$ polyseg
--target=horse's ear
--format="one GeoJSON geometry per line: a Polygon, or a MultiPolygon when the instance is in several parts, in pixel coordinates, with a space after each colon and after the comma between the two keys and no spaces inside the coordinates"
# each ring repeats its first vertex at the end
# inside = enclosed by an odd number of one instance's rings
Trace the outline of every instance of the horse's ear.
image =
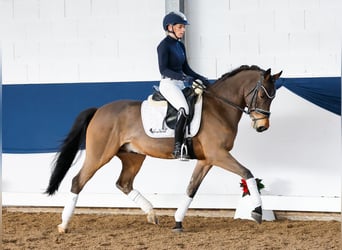
{"type": "Polygon", "coordinates": [[[274,80],[275,81],[279,79],[282,73],[282,71],[281,71],[278,73],[273,75],[272,77],[274,80]]]}
{"type": "Polygon", "coordinates": [[[269,68],[269,69],[265,71],[264,76],[264,80],[267,82],[269,79],[271,75],[271,68],[269,68]]]}

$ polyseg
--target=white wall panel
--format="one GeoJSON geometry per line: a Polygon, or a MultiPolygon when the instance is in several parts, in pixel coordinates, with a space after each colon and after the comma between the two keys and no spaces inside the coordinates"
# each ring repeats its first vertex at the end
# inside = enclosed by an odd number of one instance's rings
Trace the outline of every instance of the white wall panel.
{"type": "MultiPolygon", "coordinates": [[[[110,27],[104,27],[104,19],[100,18],[83,18],[82,21],[77,22],[77,38],[80,40],[84,40],[84,41],[96,39],[102,39],[106,38],[107,30],[105,29],[110,27]]],[[[112,29],[115,29],[116,27],[115,23],[118,23],[117,19],[110,19],[110,21],[108,20],[112,29]]],[[[117,39],[118,39],[119,35],[118,34],[112,38],[117,39]]]]}
{"type": "MultiPolygon", "coordinates": [[[[69,18],[62,18],[64,19],[59,19],[52,22],[51,27],[52,40],[62,41],[75,40],[78,38],[78,21],[77,19],[69,18]]],[[[53,49],[53,47],[50,48],[53,49]]]]}
{"type": "Polygon", "coordinates": [[[94,60],[104,60],[118,57],[119,53],[119,47],[118,40],[107,39],[103,38],[105,39],[93,39],[89,42],[90,44],[90,58],[88,58],[90,62],[94,60]]]}
{"type": "Polygon", "coordinates": [[[91,15],[91,0],[65,0],[65,17],[80,18],[87,17],[91,15]]]}
{"type": "Polygon", "coordinates": [[[230,9],[235,11],[242,10],[255,10],[259,8],[259,1],[251,0],[228,0],[230,9]]]}
{"type": "MultiPolygon", "coordinates": [[[[18,20],[14,21],[13,19],[5,19],[7,20],[2,20],[0,23],[1,34],[1,38],[3,41],[12,40],[22,40],[27,38],[27,22],[24,20],[18,20]]],[[[1,14],[5,11],[0,9],[0,14],[1,14]]],[[[6,47],[2,49],[4,50],[8,49],[6,47]]],[[[3,62],[4,63],[7,61],[3,62]]]]}
{"type": "Polygon", "coordinates": [[[259,47],[260,53],[261,55],[278,56],[288,55],[289,53],[289,42],[290,36],[289,38],[289,33],[283,32],[269,32],[265,31],[265,32],[260,34],[259,37],[259,43],[260,41],[259,47]]]}
{"type": "MultiPolygon", "coordinates": [[[[219,69],[218,66],[218,60],[217,58],[209,57],[195,57],[195,56],[189,59],[189,63],[193,69],[195,69],[199,72],[208,72],[208,75],[215,75],[219,74],[217,73],[219,69]]],[[[225,62],[227,62],[227,57],[224,57],[224,55],[223,55],[224,59],[221,59],[225,62]]],[[[225,69],[229,68],[231,67],[225,67],[225,69]]]]}
{"type": "Polygon", "coordinates": [[[3,72],[3,79],[5,83],[28,83],[51,82],[49,83],[91,81],[98,81],[102,79],[106,81],[153,80],[159,79],[156,48],[159,42],[164,36],[161,24],[164,13],[165,1],[139,1],[133,0],[129,1],[81,0],[53,0],[49,1],[27,0],[3,0],[1,12],[7,12],[2,17],[7,17],[0,25],[3,43],[3,63],[5,69],[11,68],[3,72]],[[108,69],[120,68],[120,74],[114,74],[109,70],[91,70],[95,65],[113,63],[108,69]],[[87,72],[81,71],[87,68],[87,72]],[[15,74],[20,72],[21,76],[15,74]]]}
{"type": "Polygon", "coordinates": [[[321,55],[336,55],[336,50],[337,52],[341,48],[342,34],[337,32],[320,32],[319,37],[319,51],[321,55]]]}
{"type": "Polygon", "coordinates": [[[36,19],[38,20],[32,20],[25,22],[26,32],[27,33],[26,37],[27,41],[39,41],[50,40],[52,36],[52,32],[51,28],[52,26],[50,21],[43,21],[40,19],[36,19]]]}
{"type": "MultiPolygon", "coordinates": [[[[227,0],[214,3],[208,0],[187,1],[186,12],[191,24],[188,28],[187,44],[189,57],[194,57],[205,63],[204,58],[208,58],[210,62],[217,61],[218,68],[224,68],[218,65],[239,66],[239,63],[264,65],[270,62],[275,62],[267,67],[284,69],[284,76],[340,76],[340,43],[342,36],[342,19],[340,13],[342,9],[342,1],[304,1],[284,0],[270,1],[266,0],[260,1],[247,1],[227,0]],[[229,37],[229,53],[225,63],[222,57],[217,55],[220,50],[223,55],[227,49],[227,45],[216,42],[222,39],[223,34],[229,37]],[[213,50],[210,45],[200,51],[200,42],[203,37],[216,45],[213,50]],[[216,59],[211,61],[208,55],[216,59]],[[324,63],[320,61],[321,56],[324,63]]],[[[205,71],[201,74],[207,75],[211,78],[219,77],[219,75],[212,75],[212,71],[205,71]]],[[[202,69],[209,68],[197,64],[195,69],[202,69]]],[[[217,70],[217,74],[222,74],[221,70],[217,70]]]]}
{"type": "Polygon", "coordinates": [[[230,55],[235,56],[249,56],[254,57],[259,54],[259,34],[255,32],[250,32],[246,33],[232,33],[230,36],[230,55]]]}
{"type": "Polygon", "coordinates": [[[119,1],[117,0],[92,0],[92,6],[91,4],[92,10],[91,12],[92,16],[105,17],[110,17],[117,16],[119,13],[119,1]]]}
{"type": "MultiPolygon", "coordinates": [[[[326,1],[325,0],[322,4],[322,1],[318,0],[303,0],[299,1],[293,0],[288,0],[288,5],[290,9],[295,9],[293,10],[299,9],[299,10],[315,8],[319,8],[321,5],[330,4],[329,1],[330,0],[326,1]]],[[[275,1],[278,2],[279,0],[275,1]]],[[[335,0],[333,0],[334,3],[335,0]]]]}
{"type": "Polygon", "coordinates": [[[268,9],[275,10],[279,10],[288,9],[289,7],[289,0],[258,0],[260,8],[261,9],[270,10],[268,9]]]}
{"type": "Polygon", "coordinates": [[[320,39],[319,33],[307,32],[291,32],[289,35],[289,54],[292,55],[297,55],[299,54],[303,56],[311,55],[315,55],[318,56],[319,48],[319,37],[320,39]]]}
{"type": "Polygon", "coordinates": [[[52,0],[54,1],[48,0],[39,0],[39,8],[40,6],[39,14],[39,18],[42,19],[49,20],[60,19],[64,17],[65,17],[65,0],[52,0]]]}
{"type": "Polygon", "coordinates": [[[23,63],[21,63],[7,62],[7,63],[2,65],[3,76],[3,81],[5,81],[7,77],[10,77],[11,81],[16,82],[23,83],[28,81],[28,65],[23,63]]]}
{"type": "Polygon", "coordinates": [[[14,13],[13,12],[13,0],[3,0],[5,1],[0,1],[0,10],[1,16],[0,14],[0,19],[2,22],[6,20],[8,20],[12,18],[14,13]]]}
{"type": "Polygon", "coordinates": [[[36,61],[37,62],[39,54],[39,43],[38,43],[34,41],[27,42],[29,41],[20,40],[22,41],[16,41],[14,44],[14,61],[20,63],[28,63],[34,61],[36,61]]]}
{"type": "MultiPolygon", "coordinates": [[[[240,12],[244,15],[242,20],[240,21],[244,22],[244,31],[248,33],[251,32],[259,32],[263,34],[267,34],[267,33],[275,31],[275,21],[274,23],[275,15],[275,11],[273,10],[263,10],[261,11],[262,15],[255,15],[255,10],[251,10],[248,12],[240,12]]],[[[242,17],[237,16],[235,20],[232,20],[232,23],[236,23],[236,20],[238,20],[242,17]]]]}
{"type": "Polygon", "coordinates": [[[14,13],[13,17],[16,19],[35,19],[39,18],[40,8],[39,4],[39,0],[24,0],[26,1],[18,0],[13,0],[14,4],[13,5],[13,13],[14,13]]]}
{"type": "Polygon", "coordinates": [[[56,62],[60,61],[64,61],[67,59],[67,55],[65,53],[65,41],[61,40],[45,40],[39,42],[39,62],[43,64],[46,63],[56,62]]]}
{"type": "Polygon", "coordinates": [[[40,69],[39,78],[37,82],[30,78],[30,82],[35,83],[44,82],[48,83],[75,82],[79,81],[79,66],[76,64],[71,62],[65,61],[62,65],[62,63],[55,62],[43,63],[39,65],[40,69]],[[51,76],[54,76],[53,80],[51,80],[51,76]]]}

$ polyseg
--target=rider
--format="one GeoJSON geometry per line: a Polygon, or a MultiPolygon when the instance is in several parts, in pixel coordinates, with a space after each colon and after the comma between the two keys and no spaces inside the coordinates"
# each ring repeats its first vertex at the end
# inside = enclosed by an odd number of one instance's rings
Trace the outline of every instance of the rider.
{"type": "Polygon", "coordinates": [[[175,140],[174,151],[173,153],[175,158],[185,160],[189,158],[189,156],[181,150],[184,139],[186,126],[189,113],[189,108],[182,91],[185,87],[184,82],[191,84],[196,79],[200,79],[205,86],[209,83],[207,79],[193,71],[190,67],[187,61],[185,47],[181,40],[185,32],[185,25],[189,24],[184,14],[180,12],[171,12],[165,16],[163,20],[163,28],[166,32],[166,36],[160,43],[157,48],[158,56],[159,68],[162,78],[159,87],[160,91],[170,104],[178,110],[177,122],[175,128],[175,140]]]}

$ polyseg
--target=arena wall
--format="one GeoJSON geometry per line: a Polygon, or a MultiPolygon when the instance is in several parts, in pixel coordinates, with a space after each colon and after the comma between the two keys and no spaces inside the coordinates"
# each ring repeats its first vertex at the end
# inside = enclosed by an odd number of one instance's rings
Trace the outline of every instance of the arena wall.
{"type": "MultiPolygon", "coordinates": [[[[21,114],[22,108],[13,101],[8,103],[5,99],[9,88],[17,85],[30,89],[57,85],[63,89],[64,85],[84,88],[84,84],[119,84],[123,91],[113,93],[113,101],[137,89],[132,88],[143,81],[146,85],[138,98],[142,98],[160,78],[157,63],[156,46],[165,35],[160,25],[167,6],[163,0],[148,0],[0,0],[0,26],[2,37],[2,63],[4,99],[10,106],[4,106],[5,113],[4,122],[13,120],[13,116],[21,114]]],[[[255,64],[265,68],[272,68],[273,72],[284,71],[283,78],[337,77],[341,76],[341,39],[342,33],[341,2],[337,0],[322,1],[264,0],[255,1],[249,0],[207,0],[185,1],[185,11],[190,21],[186,36],[189,61],[195,70],[213,79],[242,64],[255,64]]],[[[264,182],[263,200],[266,209],[279,210],[337,212],[341,210],[341,117],[308,102],[282,87],[278,92],[272,107],[271,128],[260,135],[251,129],[249,118],[243,116],[233,152],[234,156],[264,182]]],[[[64,206],[64,195],[69,191],[72,178],[81,166],[84,152],[71,169],[55,197],[47,197],[42,194],[48,183],[54,152],[38,153],[7,153],[3,154],[2,169],[3,205],[36,206],[64,206]]],[[[147,158],[134,186],[147,196],[156,207],[176,207],[189,181],[195,161],[187,163],[147,158]]],[[[79,199],[79,206],[116,207],[131,207],[135,205],[114,187],[120,172],[120,162],[115,158],[102,168],[87,185],[79,199]]],[[[215,167],[205,179],[192,206],[198,208],[235,208],[241,194],[239,177],[215,167]]],[[[85,103],[76,97],[72,108],[76,115],[81,109],[76,103],[85,103]]],[[[48,121],[58,114],[47,114],[45,128],[56,127],[48,121]]],[[[71,126],[73,119],[71,115],[62,122],[71,126]]],[[[101,103],[101,88],[94,102],[101,103]]],[[[36,133],[39,138],[39,130],[33,128],[26,133],[36,133]]],[[[15,134],[11,140],[21,140],[15,134]]],[[[11,124],[4,126],[4,134],[11,124]]],[[[28,122],[20,121],[23,128],[28,122]]]]}

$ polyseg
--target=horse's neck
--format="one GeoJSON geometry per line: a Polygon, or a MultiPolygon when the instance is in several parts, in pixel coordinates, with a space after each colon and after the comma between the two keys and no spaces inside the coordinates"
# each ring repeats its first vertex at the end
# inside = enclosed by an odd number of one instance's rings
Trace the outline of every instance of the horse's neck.
{"type": "Polygon", "coordinates": [[[244,94],[246,90],[255,86],[260,77],[260,73],[257,71],[251,70],[247,70],[239,73],[231,77],[224,79],[220,80],[212,86],[212,92],[236,103],[241,105],[244,104],[244,94]]]}
{"type": "Polygon", "coordinates": [[[240,106],[245,104],[244,103],[243,88],[242,80],[234,76],[233,76],[218,82],[212,86],[211,92],[215,95],[227,100],[228,101],[240,106]]]}
{"type": "Polygon", "coordinates": [[[227,117],[225,121],[231,124],[236,122],[236,126],[241,118],[242,114],[241,108],[242,110],[246,105],[245,100],[245,96],[246,89],[248,90],[253,87],[255,81],[255,85],[259,77],[259,72],[249,70],[241,72],[236,75],[220,80],[210,87],[210,91],[216,100],[217,101],[211,102],[217,107],[213,108],[218,112],[221,117],[227,117]],[[238,107],[234,107],[235,104],[238,107]]]}

